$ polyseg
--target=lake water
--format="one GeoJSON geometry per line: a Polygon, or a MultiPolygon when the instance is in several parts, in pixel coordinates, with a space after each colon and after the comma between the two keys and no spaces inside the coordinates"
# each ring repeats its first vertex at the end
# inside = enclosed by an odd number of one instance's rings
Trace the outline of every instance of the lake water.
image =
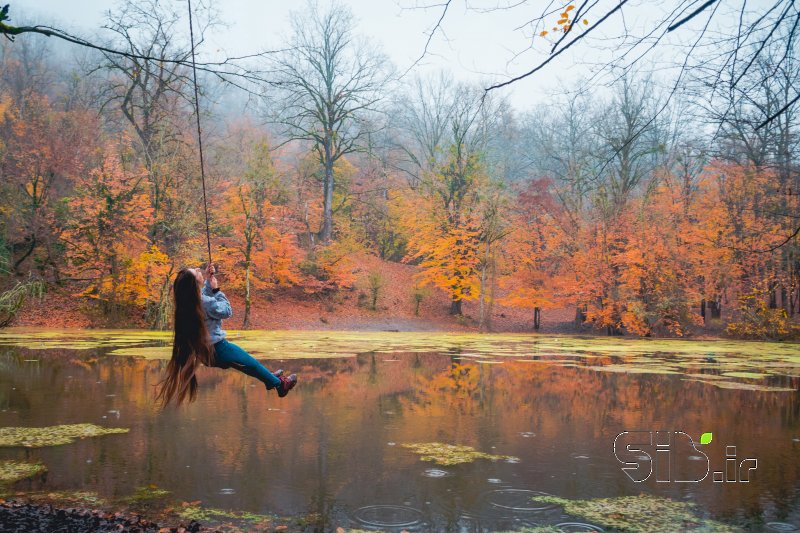
{"type": "MultiPolygon", "coordinates": [[[[299,384],[285,399],[235,370],[201,369],[198,400],[189,406],[158,411],[152,397],[166,362],[108,354],[115,346],[113,339],[75,351],[57,335],[34,349],[27,348],[24,334],[0,345],[0,426],[43,426],[87,422],[130,429],[129,433],[81,440],[73,444],[39,449],[0,448],[0,459],[39,459],[49,468],[46,478],[20,482],[15,489],[51,491],[70,490],[94,491],[104,498],[120,498],[151,484],[170,491],[177,501],[201,501],[207,507],[284,515],[315,515],[311,527],[321,530],[343,528],[470,531],[511,530],[533,525],[586,522],[557,506],[532,502],[531,495],[542,493],[573,499],[605,498],[645,493],[698,504],[701,515],[753,531],[800,528],[800,383],[790,347],[773,366],[781,369],[756,381],[743,370],[730,379],[746,386],[764,382],[777,390],[744,390],[719,387],[696,376],[715,376],[732,370],[684,349],[679,360],[695,360],[703,368],[680,373],[597,370],[602,365],[647,364],[648,353],[593,352],[584,346],[572,354],[532,349],[540,339],[516,337],[511,355],[505,338],[481,337],[481,350],[454,349],[452,335],[439,351],[435,336],[420,344],[397,343],[395,352],[389,335],[378,351],[339,356],[333,352],[293,359],[280,351],[262,360],[271,370],[280,367],[299,374],[299,384]],[[614,455],[614,440],[622,431],[684,431],[698,443],[701,433],[713,432],[713,442],[702,447],[711,470],[725,470],[726,446],[735,446],[737,459],[757,458],[749,483],[712,481],[711,473],[700,483],[656,482],[656,471],[646,482],[634,483],[614,455]],[[426,461],[402,444],[430,442],[468,445],[477,451],[514,458],[445,466],[426,461]]],[[[676,441],[672,449],[672,480],[705,461],[676,441]]],[[[653,355],[668,368],[683,368],[660,350],[653,355]]],[[[346,334],[336,344],[348,346],[346,334]]]]}

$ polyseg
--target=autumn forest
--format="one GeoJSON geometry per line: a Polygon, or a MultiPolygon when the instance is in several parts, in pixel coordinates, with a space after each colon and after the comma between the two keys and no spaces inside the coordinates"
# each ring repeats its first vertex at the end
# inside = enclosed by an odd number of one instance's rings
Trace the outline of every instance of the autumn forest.
{"type": "MultiPolygon", "coordinates": [[[[300,10],[293,18],[291,40],[284,48],[259,54],[235,73],[198,56],[198,86],[211,252],[227,291],[241,300],[242,328],[258,326],[250,314],[276,300],[321,306],[333,315],[350,304],[368,313],[391,315],[399,304],[412,316],[438,311],[454,326],[486,330],[510,329],[505,316],[522,317],[514,327],[532,332],[557,315],[562,327],[611,335],[684,336],[707,332],[744,338],[783,339],[798,335],[800,307],[800,109],[795,98],[800,79],[798,49],[782,26],[750,65],[721,64],[713,54],[675,76],[638,65],[615,73],[613,83],[587,91],[584,81],[573,82],[530,109],[515,109],[499,90],[485,91],[486,84],[462,81],[447,71],[403,73],[365,37],[346,5],[334,4],[326,8],[300,10]]],[[[129,53],[122,56],[29,33],[0,41],[0,264],[0,321],[10,325],[33,302],[59,297],[73,306],[64,313],[89,314],[101,325],[168,329],[171,314],[171,282],[180,267],[207,262],[206,226],[189,43],[182,10],[154,0],[120,3],[108,13],[105,46],[129,53]]],[[[216,28],[215,12],[200,6],[194,21],[199,40],[216,28]]],[[[553,29],[564,33],[570,28],[574,6],[563,13],[553,29]]]]}

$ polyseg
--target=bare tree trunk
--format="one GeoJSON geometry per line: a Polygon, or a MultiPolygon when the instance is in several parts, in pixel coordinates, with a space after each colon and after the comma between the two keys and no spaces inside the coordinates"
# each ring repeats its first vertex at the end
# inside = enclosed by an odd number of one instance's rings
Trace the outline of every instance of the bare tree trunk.
{"type": "Polygon", "coordinates": [[[170,269],[165,277],[160,289],[158,301],[155,304],[155,308],[151,315],[150,327],[154,330],[165,330],[169,326],[168,321],[170,301],[170,282],[175,265],[171,265],[170,269]]]}
{"type": "Polygon", "coordinates": [[[323,215],[318,234],[322,244],[328,244],[333,237],[333,195],[335,187],[334,163],[342,156],[361,150],[368,142],[370,129],[364,115],[375,109],[377,103],[384,95],[384,88],[390,77],[384,56],[367,42],[354,38],[355,23],[351,10],[342,3],[333,3],[325,7],[309,2],[306,12],[292,15],[293,33],[285,50],[273,56],[272,69],[276,90],[267,94],[270,120],[281,125],[282,133],[287,139],[309,141],[317,154],[324,172],[323,185],[323,215]]]}
{"type": "Polygon", "coordinates": [[[721,298],[717,296],[712,300],[708,302],[710,313],[712,319],[717,319],[721,318],[722,306],[721,298]]]}
{"type": "Polygon", "coordinates": [[[326,244],[330,243],[332,236],[332,229],[333,225],[332,216],[333,194],[334,188],[334,178],[333,165],[330,144],[325,145],[325,159],[324,163],[325,171],[324,181],[323,185],[324,189],[323,214],[322,226],[320,230],[319,236],[322,243],[326,244]]]}
{"type": "Polygon", "coordinates": [[[788,298],[789,300],[789,316],[794,317],[797,308],[800,303],[800,275],[798,275],[799,265],[796,259],[796,252],[793,250],[790,255],[790,259],[791,263],[789,279],[790,279],[790,289],[788,298]]]}
{"type": "Polygon", "coordinates": [[[778,307],[777,300],[777,296],[778,286],[776,282],[772,282],[770,285],[769,296],[769,309],[775,309],[778,307]]]}
{"type": "Polygon", "coordinates": [[[486,325],[487,331],[493,331],[493,314],[494,298],[495,294],[497,277],[496,274],[496,259],[494,253],[493,253],[490,260],[489,281],[489,289],[486,307],[486,325]]]}
{"type": "Polygon", "coordinates": [[[585,305],[576,305],[575,320],[575,326],[581,326],[585,323],[587,316],[586,317],[587,309],[585,305]]]}
{"type": "Polygon", "coordinates": [[[485,303],[486,301],[486,276],[488,265],[488,263],[490,244],[488,240],[485,247],[484,258],[481,268],[479,291],[479,330],[484,331],[486,324],[486,313],[485,315],[486,307],[485,303]]]}
{"type": "Polygon", "coordinates": [[[243,329],[249,329],[249,324],[251,305],[251,284],[250,280],[251,276],[251,263],[248,259],[246,266],[245,275],[245,310],[243,322],[243,329]]]}
{"type": "Polygon", "coordinates": [[[479,289],[480,293],[479,300],[479,330],[483,332],[485,325],[485,284],[486,270],[485,265],[481,270],[480,282],[479,289]]]}
{"type": "Polygon", "coordinates": [[[780,294],[781,306],[788,314],[789,310],[788,293],[785,285],[781,284],[780,289],[780,294]]]}
{"type": "Polygon", "coordinates": [[[14,263],[13,268],[14,272],[18,272],[20,266],[32,253],[36,247],[37,243],[36,236],[32,234],[29,239],[30,245],[26,253],[14,263]]]}

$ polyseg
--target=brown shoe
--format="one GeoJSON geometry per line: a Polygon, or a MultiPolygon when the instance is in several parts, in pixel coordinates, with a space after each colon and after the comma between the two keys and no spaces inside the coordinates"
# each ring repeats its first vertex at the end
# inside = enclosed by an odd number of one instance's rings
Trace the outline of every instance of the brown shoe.
{"type": "Polygon", "coordinates": [[[292,374],[285,378],[282,374],[279,378],[281,382],[276,387],[279,397],[285,397],[288,393],[297,383],[297,378],[296,374],[292,374]]]}

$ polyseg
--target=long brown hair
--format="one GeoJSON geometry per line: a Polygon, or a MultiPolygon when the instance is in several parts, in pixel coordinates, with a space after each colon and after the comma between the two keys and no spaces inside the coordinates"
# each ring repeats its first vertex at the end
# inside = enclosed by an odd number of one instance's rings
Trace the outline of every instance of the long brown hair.
{"type": "Polygon", "coordinates": [[[212,367],[214,360],[214,350],[210,343],[205,321],[205,313],[202,306],[200,287],[194,273],[188,268],[182,268],[178,273],[173,284],[174,308],[174,334],[172,355],[167,367],[166,376],[160,384],[156,398],[165,408],[174,398],[179,406],[188,397],[189,402],[194,401],[197,387],[196,371],[200,363],[212,367]]]}

